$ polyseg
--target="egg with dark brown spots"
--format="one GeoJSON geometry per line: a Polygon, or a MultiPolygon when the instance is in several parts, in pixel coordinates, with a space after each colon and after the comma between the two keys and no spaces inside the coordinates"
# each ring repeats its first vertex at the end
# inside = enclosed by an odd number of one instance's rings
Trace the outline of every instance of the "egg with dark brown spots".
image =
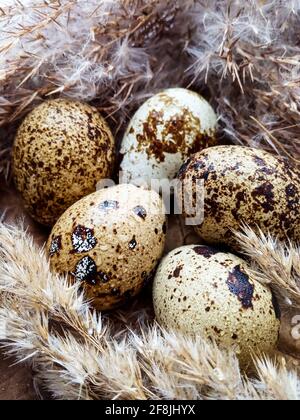
{"type": "Polygon", "coordinates": [[[82,199],[71,207],[63,214],[54,227],[48,241],[47,250],[50,260],[51,268],[54,272],[69,274],[70,281],[77,281],[81,283],[87,298],[92,300],[94,307],[99,310],[108,310],[120,305],[139,293],[151,278],[164,250],[166,229],[166,219],[164,205],[159,195],[153,191],[146,191],[132,185],[122,185],[100,190],[82,199]]]}
{"type": "Polygon", "coordinates": [[[279,313],[270,289],[253,279],[249,272],[247,263],[242,259],[232,254],[221,252],[214,248],[197,245],[189,245],[174,250],[164,258],[158,269],[154,280],[153,293],[153,299],[156,317],[159,323],[166,328],[179,330],[192,335],[200,335],[205,338],[213,340],[225,348],[234,347],[241,362],[244,366],[250,362],[252,353],[269,353],[275,349],[278,339],[280,326],[279,313]]]}
{"type": "Polygon", "coordinates": [[[180,167],[189,155],[210,146],[217,144],[216,133],[217,117],[209,103],[201,96],[189,90],[180,88],[166,89],[152,97],[141,106],[133,117],[124,136],[121,147],[122,160],[121,169],[126,175],[128,181],[137,185],[151,186],[151,180],[174,179],[180,167]]]}
{"type": "Polygon", "coordinates": [[[52,226],[68,207],[83,197],[95,191],[97,183],[101,180],[110,177],[113,169],[115,154],[115,143],[111,132],[106,122],[96,109],[87,104],[60,99],[46,101],[34,109],[23,121],[17,133],[13,150],[13,168],[15,184],[22,195],[25,207],[34,220],[42,224],[52,226]]]}
{"type": "MultiPolygon", "coordinates": [[[[269,233],[282,240],[290,240],[298,242],[300,238],[300,175],[298,170],[281,158],[264,151],[240,146],[218,146],[203,151],[194,155],[184,164],[179,173],[179,179],[184,181],[186,193],[192,204],[189,211],[185,211],[185,217],[193,216],[196,226],[196,231],[205,242],[212,244],[224,243],[233,247],[237,246],[232,229],[239,230],[242,224],[246,224],[255,229],[259,228],[265,234],[269,233]],[[196,209],[202,209],[203,193],[204,191],[204,218],[195,218],[196,209]]],[[[185,197],[186,203],[190,202],[185,197]]]]}

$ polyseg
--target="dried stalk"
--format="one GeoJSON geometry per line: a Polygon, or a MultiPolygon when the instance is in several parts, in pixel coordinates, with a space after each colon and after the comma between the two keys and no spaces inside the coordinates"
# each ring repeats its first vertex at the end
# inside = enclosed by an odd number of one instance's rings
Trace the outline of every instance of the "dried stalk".
{"type": "Polygon", "coordinates": [[[235,234],[239,240],[242,251],[245,255],[249,257],[252,263],[252,273],[255,278],[261,282],[269,285],[274,291],[280,300],[282,305],[292,306],[295,308],[300,308],[300,247],[290,243],[284,244],[273,238],[264,234],[260,231],[256,234],[250,227],[244,227],[243,231],[235,234]]]}
{"type": "Polygon", "coordinates": [[[283,363],[284,359],[274,362],[268,359],[257,360],[259,380],[242,376],[236,356],[229,350],[221,350],[213,343],[206,342],[199,337],[189,338],[177,332],[168,332],[159,328],[156,324],[148,325],[137,316],[135,330],[129,330],[121,322],[124,318],[121,312],[112,319],[120,318],[118,325],[113,325],[109,319],[92,313],[78,291],[78,285],[69,286],[65,280],[49,273],[47,258],[22,228],[5,226],[0,224],[0,340],[7,352],[21,361],[30,360],[36,373],[35,380],[40,390],[45,389],[58,399],[204,399],[300,399],[300,382],[296,372],[283,363]]]}
{"type": "MultiPolygon", "coordinates": [[[[245,2],[241,0],[190,0],[186,1],[156,0],[112,0],[99,3],[95,0],[89,0],[83,3],[78,0],[64,0],[48,2],[41,0],[6,0],[1,3],[0,20],[0,126],[7,126],[22,118],[29,110],[42,100],[59,95],[86,101],[92,101],[109,119],[115,131],[122,130],[136,107],[150,95],[159,89],[175,85],[188,86],[209,96],[220,116],[220,127],[225,136],[235,143],[264,148],[288,157],[299,165],[300,147],[299,123],[300,109],[300,46],[298,41],[300,34],[300,8],[298,0],[253,0],[245,2]]],[[[0,136],[1,148],[6,148],[5,135],[0,136]]],[[[7,167],[8,154],[0,163],[1,168],[7,167]]]]}

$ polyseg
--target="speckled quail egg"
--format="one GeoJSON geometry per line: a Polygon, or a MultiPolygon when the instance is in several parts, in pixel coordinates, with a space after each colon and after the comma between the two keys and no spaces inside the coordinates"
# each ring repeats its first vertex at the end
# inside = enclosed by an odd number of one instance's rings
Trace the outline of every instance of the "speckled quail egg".
{"type": "Polygon", "coordinates": [[[155,192],[141,189],[132,185],[123,184],[98,191],[82,199],[67,210],[58,221],[54,227],[50,236],[47,247],[52,270],[59,273],[69,273],[71,279],[81,282],[86,292],[87,297],[93,301],[95,307],[99,310],[106,310],[111,309],[121,304],[138,293],[151,277],[162,255],[164,249],[166,230],[166,223],[165,208],[159,195],[155,192]]]}
{"type": "Polygon", "coordinates": [[[280,313],[270,290],[249,276],[247,264],[244,260],[234,255],[221,252],[211,247],[196,245],[189,245],[174,250],[164,258],[159,267],[154,280],[153,297],[155,312],[158,322],[164,327],[183,331],[188,334],[199,334],[206,338],[215,340],[218,344],[227,347],[235,347],[238,355],[243,365],[247,364],[251,358],[251,354],[260,352],[267,353],[275,349],[278,338],[280,326],[280,313]]]}
{"type": "Polygon", "coordinates": [[[265,151],[239,146],[218,146],[200,152],[188,159],[179,172],[179,179],[185,182],[186,187],[190,185],[189,195],[193,200],[192,208],[196,208],[200,195],[195,194],[197,181],[203,181],[205,191],[204,222],[196,227],[197,232],[205,242],[212,244],[217,243],[224,243],[233,247],[237,246],[232,229],[239,229],[242,223],[246,223],[254,229],[258,227],[265,233],[269,233],[283,240],[288,238],[295,241],[300,241],[300,189],[299,172],[284,160],[265,151]]]}
{"type": "Polygon", "coordinates": [[[152,97],[141,106],[133,117],[124,136],[121,147],[121,153],[123,157],[121,164],[121,169],[126,175],[128,181],[140,185],[140,179],[144,185],[150,186],[152,179],[173,179],[186,158],[191,154],[216,144],[216,130],[217,118],[215,112],[207,101],[199,95],[189,90],[180,88],[174,88],[165,90],[152,97]]]}
{"type": "Polygon", "coordinates": [[[98,181],[110,177],[115,158],[114,140],[110,130],[105,121],[95,108],[83,103],[60,99],[46,101],[37,107],[26,117],[18,130],[13,149],[13,167],[15,183],[17,188],[23,196],[25,208],[32,217],[41,224],[53,226],[59,217],[68,207],[81,198],[95,191],[98,181]]]}

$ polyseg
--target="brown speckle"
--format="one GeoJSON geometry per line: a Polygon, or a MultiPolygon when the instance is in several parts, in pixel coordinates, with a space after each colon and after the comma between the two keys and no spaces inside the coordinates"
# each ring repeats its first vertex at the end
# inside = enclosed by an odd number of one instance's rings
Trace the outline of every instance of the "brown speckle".
{"type": "Polygon", "coordinates": [[[176,268],[173,273],[173,277],[177,278],[179,277],[181,272],[183,268],[183,265],[181,265],[177,267],[176,268]]]}
{"type": "Polygon", "coordinates": [[[178,173],[177,177],[180,179],[184,177],[187,171],[192,160],[191,158],[188,158],[186,161],[181,167],[178,173]]]}
{"type": "Polygon", "coordinates": [[[129,243],[129,248],[130,250],[134,250],[135,249],[137,245],[137,240],[136,242],[135,234],[132,239],[129,243]]]}
{"type": "Polygon", "coordinates": [[[297,189],[295,185],[293,184],[289,184],[286,188],[286,194],[288,198],[292,197],[292,198],[296,196],[297,192],[297,189]]]}
{"type": "Polygon", "coordinates": [[[110,280],[110,276],[108,274],[101,271],[99,271],[98,274],[98,276],[102,283],[108,283],[110,280]]]}
{"type": "Polygon", "coordinates": [[[183,108],[178,114],[172,115],[167,121],[163,111],[159,111],[154,110],[150,111],[147,119],[143,124],[143,130],[142,134],[136,135],[140,150],[145,148],[149,157],[153,157],[159,162],[165,162],[165,154],[174,154],[180,152],[184,155],[187,154],[192,154],[215,143],[214,133],[201,133],[201,124],[199,119],[191,112],[187,108],[183,108]],[[191,147],[187,142],[187,137],[192,134],[195,138],[191,147]],[[164,141],[160,140],[159,129],[162,129],[161,135],[164,141]]]}
{"type": "Polygon", "coordinates": [[[195,253],[204,257],[208,259],[212,257],[212,256],[217,254],[219,251],[211,247],[205,246],[197,246],[193,248],[193,249],[195,253]]]}
{"type": "Polygon", "coordinates": [[[212,327],[214,331],[217,335],[220,335],[222,332],[222,330],[215,326],[212,327]]]}
{"type": "Polygon", "coordinates": [[[71,236],[73,249],[76,253],[81,253],[88,252],[94,248],[97,244],[97,240],[94,236],[94,230],[88,228],[81,225],[78,225],[74,230],[71,236]]]}
{"type": "Polygon", "coordinates": [[[139,205],[140,206],[136,206],[133,210],[136,215],[142,219],[145,220],[147,215],[146,209],[144,207],[139,205]]]}
{"type": "Polygon", "coordinates": [[[97,282],[97,267],[95,262],[91,257],[87,256],[81,259],[77,264],[75,268],[75,272],[73,274],[76,280],[82,282],[86,282],[94,286],[97,282]]]}
{"type": "Polygon", "coordinates": [[[265,182],[254,190],[252,193],[253,198],[262,206],[265,212],[270,212],[274,210],[275,203],[274,198],[274,194],[273,190],[274,188],[271,182],[265,182]],[[261,197],[265,199],[262,203],[261,198],[261,197]]]}
{"type": "Polygon", "coordinates": [[[173,254],[176,256],[181,254],[183,252],[181,251],[182,250],[178,251],[175,253],[173,254]]]}
{"type": "Polygon", "coordinates": [[[254,286],[250,283],[248,275],[244,272],[242,270],[240,265],[237,265],[232,271],[229,275],[227,282],[230,292],[237,296],[244,309],[254,308],[252,302],[254,291],[254,286]]]}
{"type": "Polygon", "coordinates": [[[62,248],[62,239],[61,235],[57,236],[54,236],[52,239],[50,247],[49,252],[50,257],[53,257],[54,255],[59,253],[59,252],[62,248]]]}

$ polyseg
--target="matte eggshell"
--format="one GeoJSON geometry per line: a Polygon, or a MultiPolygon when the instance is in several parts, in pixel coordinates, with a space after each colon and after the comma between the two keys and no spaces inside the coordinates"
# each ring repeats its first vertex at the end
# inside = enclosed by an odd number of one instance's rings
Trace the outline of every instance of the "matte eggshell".
{"type": "Polygon", "coordinates": [[[151,98],[142,105],[131,120],[122,142],[121,151],[123,158],[120,169],[127,174],[128,181],[134,183],[135,180],[143,180],[146,185],[150,186],[151,179],[167,179],[172,180],[176,175],[180,167],[189,155],[205,148],[216,144],[216,130],[217,118],[215,113],[207,101],[199,95],[189,90],[180,88],[166,89],[151,98]]]}
{"type": "Polygon", "coordinates": [[[213,339],[219,344],[226,347],[235,346],[240,359],[243,364],[248,364],[250,360],[252,351],[257,353],[262,352],[267,353],[274,350],[278,339],[280,324],[276,310],[274,306],[271,292],[268,288],[253,280],[247,273],[247,265],[245,261],[231,254],[219,252],[207,246],[191,245],[176,249],[166,256],[160,265],[155,277],[153,289],[153,298],[155,311],[158,322],[165,327],[169,328],[178,329],[188,334],[199,334],[206,338],[213,339]]]}
{"type": "Polygon", "coordinates": [[[17,133],[13,150],[13,167],[15,183],[23,197],[26,210],[39,223],[52,226],[66,209],[81,198],[95,191],[97,182],[110,176],[113,168],[115,154],[113,137],[108,126],[96,109],[86,104],[66,100],[58,99],[44,102],[33,110],[24,120],[17,133]]]}
{"type": "Polygon", "coordinates": [[[236,247],[235,241],[232,229],[238,230],[244,222],[254,229],[258,227],[265,233],[269,233],[282,240],[300,241],[300,173],[283,159],[261,150],[238,146],[218,146],[203,151],[188,159],[179,172],[179,179],[191,186],[189,192],[193,202],[192,208],[196,208],[196,201],[200,197],[195,194],[196,182],[199,180],[204,182],[205,199],[204,216],[204,222],[196,227],[196,231],[205,242],[212,244],[224,243],[231,246],[236,247]]]}
{"type": "Polygon", "coordinates": [[[69,273],[71,279],[80,281],[84,287],[87,298],[92,299],[95,307],[100,310],[107,310],[118,306],[137,294],[152,276],[164,249],[166,230],[166,221],[165,210],[160,196],[153,191],[146,191],[131,185],[124,184],[99,191],[84,198],[68,209],[54,226],[47,245],[52,270],[59,273],[69,273]]]}

